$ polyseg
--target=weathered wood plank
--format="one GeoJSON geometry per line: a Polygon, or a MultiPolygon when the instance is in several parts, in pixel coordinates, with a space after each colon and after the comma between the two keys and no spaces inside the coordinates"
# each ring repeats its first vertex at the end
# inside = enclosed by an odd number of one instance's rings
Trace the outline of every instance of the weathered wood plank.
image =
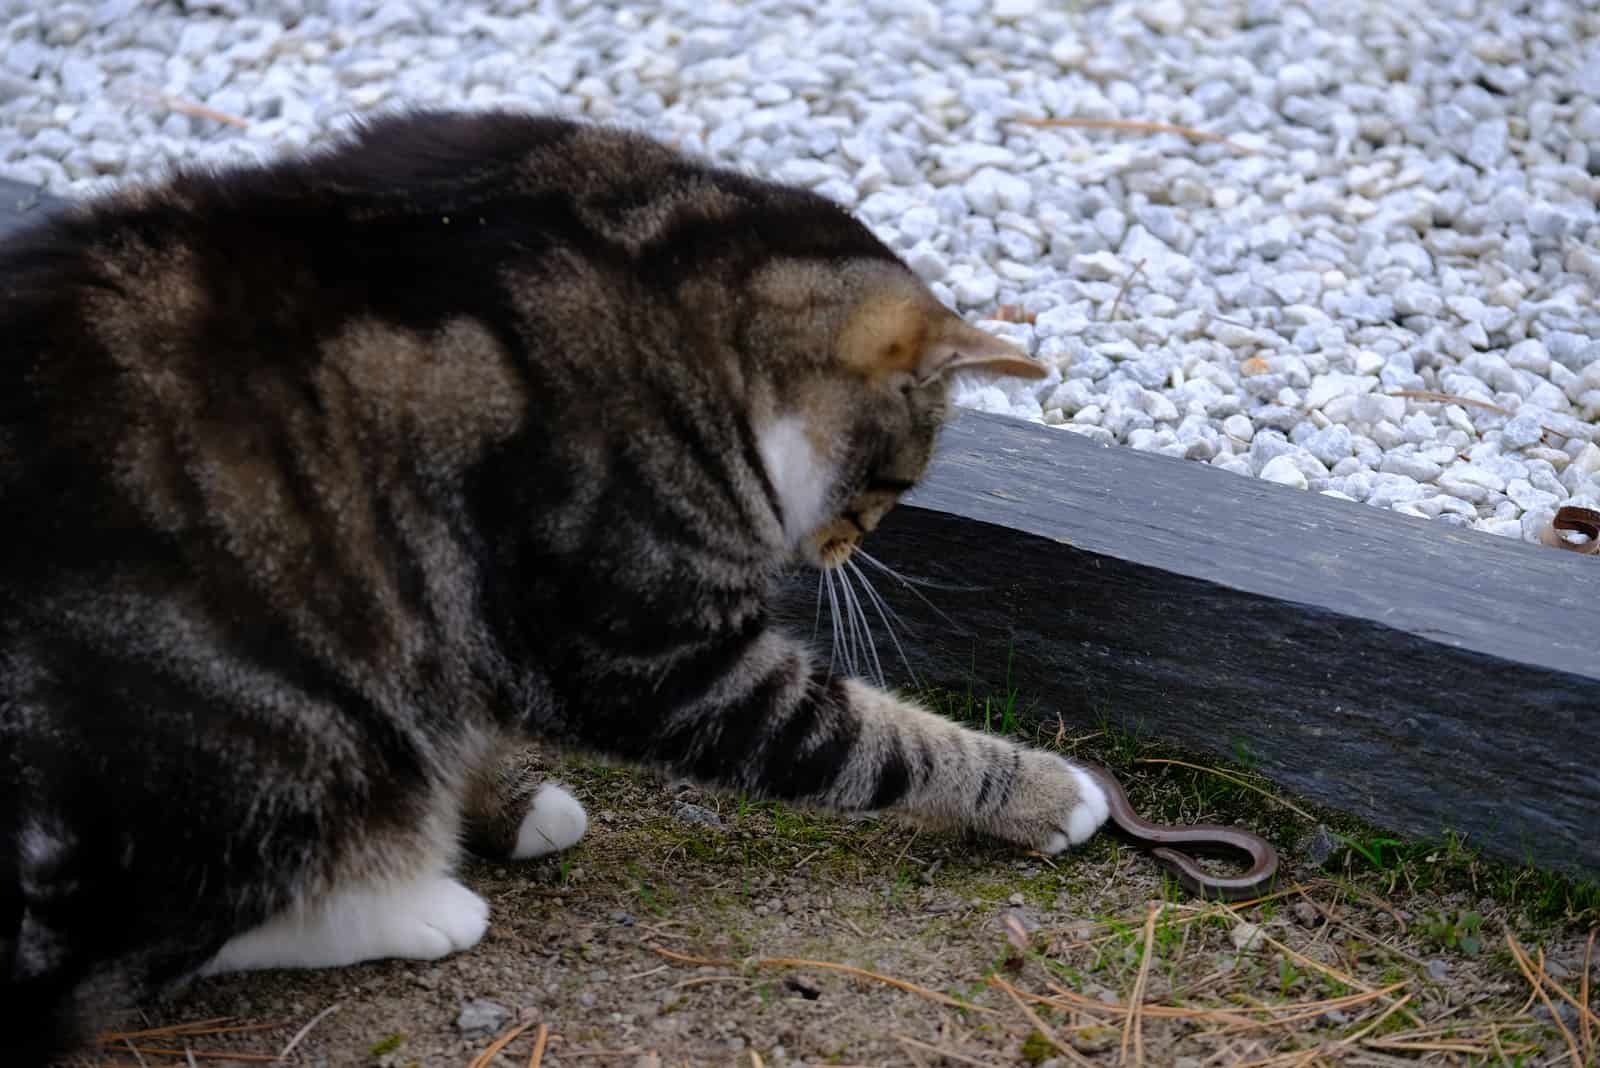
{"type": "MultiPolygon", "coordinates": [[[[870,540],[870,551],[905,573],[960,588],[924,591],[958,626],[952,627],[894,582],[876,583],[909,624],[907,649],[923,682],[954,687],[1000,685],[1009,669],[1046,719],[1132,726],[1198,750],[1230,755],[1243,745],[1268,775],[1308,797],[1414,835],[1459,830],[1492,854],[1600,875],[1600,574],[1600,561],[1468,532],[1234,476],[1205,466],[1100,445],[1049,428],[963,412],[948,429],[931,476],[870,540]]],[[[0,179],[0,235],[58,203],[0,179]]],[[[815,601],[814,578],[801,575],[787,590],[785,610],[809,626],[815,601]]],[[[895,658],[884,666],[904,680],[895,658]]]]}
{"type": "MultiPolygon", "coordinates": [[[[1415,835],[1457,830],[1494,855],[1600,874],[1600,635],[1600,562],[1238,477],[1203,465],[1102,445],[1036,424],[965,412],[949,428],[931,475],[872,537],[868,549],[898,570],[956,588],[923,591],[960,629],[881,575],[874,583],[912,628],[906,647],[923,684],[996,689],[1009,675],[1036,704],[1031,714],[1079,727],[1107,721],[1220,756],[1246,748],[1264,773],[1309,798],[1415,835]]],[[[788,611],[809,625],[816,591],[807,578],[788,589],[788,611]]],[[[900,681],[906,677],[896,655],[883,664],[900,681]]]]}

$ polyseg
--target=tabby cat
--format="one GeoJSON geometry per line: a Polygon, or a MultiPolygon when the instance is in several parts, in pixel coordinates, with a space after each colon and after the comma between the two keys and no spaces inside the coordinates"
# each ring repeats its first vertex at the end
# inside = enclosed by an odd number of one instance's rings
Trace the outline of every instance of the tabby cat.
{"type": "Polygon", "coordinates": [[[1049,853],[1090,837],[1108,813],[1101,790],[1061,758],[967,730],[832,668],[769,621],[768,584],[786,566],[839,567],[927,467],[954,371],[1037,377],[1040,366],[949,312],[866,227],[826,198],[696,162],[643,136],[537,116],[421,112],[379,120],[318,155],[123,190],[48,220],[0,248],[0,489],[7,549],[0,557],[0,1026],[15,1065],[44,1063],[104,1012],[208,972],[338,965],[380,957],[432,959],[473,946],[488,925],[487,904],[452,875],[463,844],[510,861],[572,846],[587,824],[576,799],[507,765],[528,739],[544,739],[757,795],[847,811],[898,810],[925,824],[973,829],[1049,853]]]}

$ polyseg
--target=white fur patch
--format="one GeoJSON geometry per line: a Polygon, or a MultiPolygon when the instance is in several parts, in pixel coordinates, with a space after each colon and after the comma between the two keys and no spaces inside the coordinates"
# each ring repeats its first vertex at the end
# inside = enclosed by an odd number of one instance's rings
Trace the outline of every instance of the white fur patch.
{"type": "Polygon", "coordinates": [[[1072,772],[1077,781],[1079,800],[1070,813],[1066,826],[1067,835],[1071,844],[1079,844],[1091,837],[1109,816],[1109,804],[1105,791],[1092,775],[1080,768],[1072,767],[1072,772]]]}
{"type": "Polygon", "coordinates": [[[806,434],[804,421],[798,416],[785,416],[759,431],[758,446],[769,479],[776,490],[783,508],[784,534],[790,546],[796,545],[805,536],[815,531],[823,518],[823,509],[833,478],[832,470],[816,452],[806,434]]]}
{"type": "Polygon", "coordinates": [[[1103,788],[1089,773],[1075,766],[1067,765],[1075,780],[1079,799],[1069,812],[1063,825],[1064,829],[1051,835],[1042,848],[1042,852],[1052,855],[1062,852],[1070,846],[1080,844],[1090,838],[1109,816],[1109,803],[1103,788]]]}
{"type": "Polygon", "coordinates": [[[484,900],[451,877],[436,874],[386,888],[338,891],[323,900],[278,915],[257,928],[231,939],[203,970],[202,974],[275,968],[312,968],[337,967],[382,958],[434,960],[476,945],[488,927],[488,906],[484,900]]]}
{"type": "Polygon", "coordinates": [[[587,815],[580,802],[564,789],[551,784],[544,784],[536,793],[520,826],[516,845],[512,855],[513,859],[530,859],[570,848],[582,837],[587,827],[587,815]]]}

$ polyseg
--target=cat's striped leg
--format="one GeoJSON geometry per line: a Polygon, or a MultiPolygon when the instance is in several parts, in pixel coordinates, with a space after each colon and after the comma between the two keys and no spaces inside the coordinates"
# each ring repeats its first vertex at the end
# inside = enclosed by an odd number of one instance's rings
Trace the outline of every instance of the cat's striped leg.
{"type": "MultiPolygon", "coordinates": [[[[1088,773],[1060,757],[966,728],[858,680],[835,677],[799,643],[770,631],[747,641],[719,682],[665,716],[643,754],[620,754],[652,759],[699,779],[769,797],[796,800],[845,811],[899,810],[922,824],[975,829],[1044,852],[1057,852],[1086,839],[1108,818],[1108,802],[1103,790],[1088,773]]],[[[604,738],[590,740],[604,749],[604,738]]]]}
{"type": "Polygon", "coordinates": [[[1089,773],[1056,755],[972,730],[861,681],[852,678],[839,684],[860,721],[858,740],[823,802],[841,808],[869,807],[886,782],[905,780],[905,794],[892,806],[919,823],[932,827],[972,828],[1052,855],[1088,839],[1107,819],[1110,805],[1103,789],[1089,773]]]}

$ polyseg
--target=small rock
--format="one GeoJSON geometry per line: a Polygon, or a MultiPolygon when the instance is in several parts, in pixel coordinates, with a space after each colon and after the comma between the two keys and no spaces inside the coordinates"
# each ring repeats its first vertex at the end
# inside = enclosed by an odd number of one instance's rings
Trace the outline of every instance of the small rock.
{"type": "Polygon", "coordinates": [[[1498,166],[1506,153],[1509,130],[1507,121],[1501,117],[1478,123],[1473,127],[1469,146],[1466,154],[1468,160],[1484,171],[1491,171],[1498,166]]]}
{"type": "Polygon", "coordinates": [[[1386,421],[1397,426],[1404,418],[1406,410],[1405,398],[1376,393],[1367,393],[1356,398],[1352,414],[1357,421],[1371,425],[1386,421]]]}
{"type": "Polygon", "coordinates": [[[1506,353],[1506,362],[1512,367],[1543,375],[1548,373],[1551,363],[1551,355],[1545,344],[1537,339],[1529,338],[1515,344],[1506,353]]]}
{"type": "Polygon", "coordinates": [[[1346,396],[1356,396],[1370,392],[1378,385],[1378,378],[1366,375],[1349,375],[1338,371],[1313,377],[1304,401],[1304,407],[1310,410],[1319,410],[1335,397],[1346,396]]]}
{"type": "MultiPolygon", "coordinates": [[[[1569,1003],[1565,1001],[1556,1001],[1557,1012],[1561,1021],[1569,1028],[1580,1026],[1577,1010],[1569,1003]]],[[[1531,1014],[1534,1018],[1546,1022],[1551,1021],[1552,1017],[1546,1005],[1540,1004],[1532,1009],[1531,1014]]]]}
{"type": "Polygon", "coordinates": [[[992,167],[986,167],[979,170],[966,181],[963,192],[973,210],[979,214],[992,216],[1000,211],[1025,212],[1032,202],[1033,188],[1026,180],[992,167]]]}
{"type": "Polygon", "coordinates": [[[1338,844],[1329,829],[1324,825],[1318,824],[1304,845],[1303,852],[1308,862],[1319,867],[1323,866],[1338,848],[1338,844]]]}
{"type": "Polygon", "coordinates": [[[1386,455],[1379,467],[1379,471],[1404,475],[1419,482],[1428,482],[1438,477],[1443,471],[1442,465],[1418,456],[1396,452],[1386,455]]]}
{"type": "Polygon", "coordinates": [[[1292,455],[1284,454],[1273,458],[1266,463],[1261,470],[1259,477],[1264,480],[1305,490],[1309,484],[1307,476],[1297,463],[1292,455]]]}
{"type": "Polygon", "coordinates": [[[1187,16],[1187,5],[1181,0],[1155,0],[1137,5],[1135,9],[1138,16],[1153,30],[1159,33],[1170,34],[1180,31],[1185,24],[1187,16]]]}
{"type": "Polygon", "coordinates": [[[1013,22],[1034,16],[1037,12],[1039,5],[1038,0],[994,0],[992,11],[994,19],[998,22],[1013,22]]]}
{"type": "Polygon", "coordinates": [[[1518,415],[1509,420],[1502,430],[1502,441],[1513,448],[1522,449],[1536,444],[1543,438],[1544,430],[1541,420],[1531,415],[1518,415]]]}
{"type": "Polygon", "coordinates": [[[1222,423],[1223,432],[1241,442],[1250,442],[1255,433],[1253,425],[1249,419],[1242,414],[1236,413],[1225,418],[1222,423]]]}
{"type": "Polygon", "coordinates": [[[680,800],[672,802],[671,811],[673,817],[683,822],[703,824],[709,826],[719,827],[723,826],[723,822],[717,814],[711,810],[700,805],[680,800]]]}
{"type": "Polygon", "coordinates": [[[485,999],[476,999],[467,1003],[462,1009],[455,1022],[457,1029],[469,1037],[480,1037],[498,1032],[504,1028],[514,1014],[510,1009],[495,1002],[485,999]]]}
{"type": "Polygon", "coordinates": [[[1254,949],[1264,945],[1261,926],[1245,921],[1240,921],[1230,930],[1230,940],[1236,949],[1243,951],[1254,949]]]}
{"type": "Polygon", "coordinates": [[[1291,909],[1292,914],[1297,922],[1304,926],[1315,927],[1322,925],[1325,921],[1324,914],[1308,901],[1302,900],[1296,902],[1291,909]]]}
{"type": "Polygon", "coordinates": [[[1442,960],[1434,959],[1426,962],[1426,969],[1428,976],[1436,981],[1442,981],[1447,978],[1449,971],[1448,964],[1442,960]]]}
{"type": "Polygon", "coordinates": [[[1303,447],[1319,460],[1331,467],[1341,460],[1351,456],[1354,451],[1353,436],[1347,426],[1336,424],[1311,433],[1303,442],[1303,447]]]}

